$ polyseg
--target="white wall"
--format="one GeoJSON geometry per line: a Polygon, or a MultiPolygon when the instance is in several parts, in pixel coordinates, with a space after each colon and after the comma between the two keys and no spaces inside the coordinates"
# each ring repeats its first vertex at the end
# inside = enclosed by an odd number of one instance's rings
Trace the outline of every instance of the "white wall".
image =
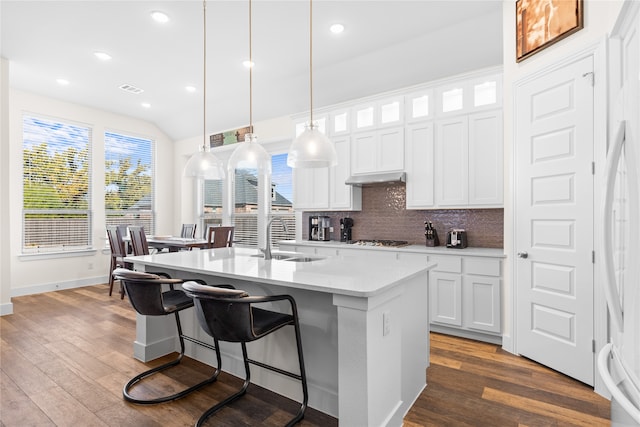
{"type": "MultiPolygon", "coordinates": [[[[203,145],[202,135],[175,142],[174,147],[175,168],[174,173],[174,182],[179,183],[176,188],[175,198],[178,202],[175,206],[174,213],[177,223],[199,223],[198,216],[197,185],[195,180],[183,177],[183,169],[189,157],[203,145]]],[[[258,142],[265,145],[266,149],[270,151],[269,145],[277,145],[277,151],[284,152],[281,148],[283,140],[293,140],[293,125],[291,119],[287,116],[254,123],[254,132],[258,138],[258,142]]],[[[213,148],[212,152],[224,162],[226,171],[226,162],[236,146],[232,144],[231,145],[213,148]]],[[[218,133],[223,131],[214,131],[218,133]]]]}
{"type": "MultiPolygon", "coordinates": [[[[512,168],[514,136],[514,107],[517,100],[513,100],[513,88],[514,82],[555,63],[576,52],[602,41],[612,28],[623,2],[616,0],[594,1],[584,0],[584,28],[576,33],[519,63],[515,62],[516,48],[515,13],[516,1],[504,0],[503,9],[504,103],[504,141],[505,175],[505,198],[504,224],[505,230],[504,243],[507,256],[504,279],[504,332],[503,347],[509,351],[514,351],[512,317],[513,313],[511,309],[513,294],[512,276],[515,249],[513,230],[514,225],[512,168]]],[[[595,79],[604,78],[596,75],[595,79]]]]}
{"type": "MultiPolygon", "coordinates": [[[[10,162],[9,151],[9,104],[8,100],[9,84],[9,63],[5,58],[0,58],[0,195],[9,195],[10,183],[9,166],[10,162]]],[[[3,237],[0,241],[0,315],[9,314],[13,313],[13,307],[11,301],[11,288],[10,241],[3,237]]],[[[0,236],[8,236],[10,231],[10,207],[9,199],[4,196],[0,198],[0,236]]]]}
{"type": "Polygon", "coordinates": [[[108,251],[103,251],[106,245],[104,201],[104,130],[116,131],[133,135],[148,137],[156,141],[156,232],[164,234],[175,233],[181,224],[174,221],[174,179],[173,142],[154,125],[147,122],[21,91],[9,89],[9,121],[8,140],[3,135],[2,144],[9,146],[9,159],[5,160],[3,150],[2,165],[2,206],[9,205],[9,222],[7,235],[3,224],[3,241],[8,236],[9,246],[8,251],[1,250],[2,266],[10,265],[10,276],[1,275],[4,304],[5,289],[10,289],[11,295],[15,296],[107,282],[110,259],[108,251]],[[93,218],[92,241],[96,251],[79,256],[67,256],[55,258],[48,256],[21,256],[22,222],[22,118],[24,112],[87,124],[92,128],[92,206],[93,218]],[[8,166],[8,191],[5,191],[5,170],[8,166]]]}

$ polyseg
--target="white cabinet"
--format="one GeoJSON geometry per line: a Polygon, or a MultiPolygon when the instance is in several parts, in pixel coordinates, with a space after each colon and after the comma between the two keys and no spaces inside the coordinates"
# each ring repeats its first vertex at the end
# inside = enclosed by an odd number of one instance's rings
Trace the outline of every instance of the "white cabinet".
{"type": "Polygon", "coordinates": [[[293,177],[294,183],[293,187],[294,201],[294,205],[296,209],[303,209],[307,210],[320,209],[327,209],[329,206],[329,168],[295,168],[293,171],[293,177]]]}
{"type": "Polygon", "coordinates": [[[408,125],[406,131],[405,160],[405,171],[407,176],[406,183],[406,209],[414,209],[431,208],[435,205],[434,188],[435,171],[434,168],[434,125],[432,121],[424,121],[408,125]]]}
{"type": "Polygon", "coordinates": [[[438,325],[443,326],[447,329],[441,332],[458,333],[464,336],[481,338],[487,333],[498,337],[501,332],[501,262],[499,258],[446,255],[430,256],[430,260],[439,263],[430,273],[430,282],[429,286],[431,322],[434,326],[433,330],[439,331],[438,325]]]}
{"type": "MultiPolygon", "coordinates": [[[[351,175],[351,138],[346,131],[340,135],[329,138],[335,145],[339,164],[330,168],[295,168],[293,173],[294,208],[302,210],[347,210],[354,211],[361,210],[361,188],[345,185],[345,181],[351,175]]],[[[339,118],[339,114],[329,116],[330,129],[340,128],[346,124],[341,121],[347,117],[339,118]]],[[[296,127],[296,133],[301,132],[305,128],[297,122],[296,127]]],[[[326,120],[321,121],[324,125],[326,120]]]]}
{"type": "Polygon", "coordinates": [[[436,183],[436,205],[441,206],[463,206],[468,204],[468,121],[466,116],[461,116],[450,119],[441,120],[436,123],[436,183]]]}
{"type": "Polygon", "coordinates": [[[503,163],[502,110],[471,114],[469,118],[469,205],[496,206],[503,206],[503,163]]]}
{"type": "Polygon", "coordinates": [[[459,116],[436,121],[435,166],[435,197],[437,207],[457,207],[461,206],[488,207],[502,206],[503,201],[502,110],[491,111],[459,116]]]}
{"type": "Polygon", "coordinates": [[[363,174],[404,170],[404,126],[394,127],[365,132],[359,132],[352,135],[352,174],[363,174]]]}

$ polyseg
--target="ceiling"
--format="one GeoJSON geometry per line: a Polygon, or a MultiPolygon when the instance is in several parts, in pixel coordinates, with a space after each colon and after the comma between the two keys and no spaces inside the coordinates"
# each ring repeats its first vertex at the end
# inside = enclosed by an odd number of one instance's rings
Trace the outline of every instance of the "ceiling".
{"type": "MultiPolygon", "coordinates": [[[[1,55],[10,61],[10,87],[150,121],[173,139],[178,140],[203,134],[203,2],[194,0],[164,1],[21,1],[1,0],[1,55]],[[171,19],[161,25],[150,18],[150,11],[164,11],[171,19]],[[124,83],[144,90],[139,95],[118,89],[124,83]],[[93,51],[107,51],[113,58],[105,62],[94,57],[93,51]],[[70,82],[65,87],[55,82],[60,77],[70,82]],[[191,94],[184,89],[189,84],[197,90],[191,94]],[[141,107],[142,102],[151,104],[149,108],[141,107]]],[[[502,4],[500,0],[415,0],[411,1],[317,0],[313,4],[313,95],[316,108],[499,64],[502,60],[502,4]],[[337,36],[328,32],[329,24],[344,23],[345,31],[337,36]]],[[[309,2],[305,0],[253,0],[252,12],[253,78],[253,122],[309,110],[309,2]]],[[[248,0],[208,0],[207,5],[207,131],[211,133],[246,126],[249,122],[249,71],[241,65],[249,56],[248,0]]]]}

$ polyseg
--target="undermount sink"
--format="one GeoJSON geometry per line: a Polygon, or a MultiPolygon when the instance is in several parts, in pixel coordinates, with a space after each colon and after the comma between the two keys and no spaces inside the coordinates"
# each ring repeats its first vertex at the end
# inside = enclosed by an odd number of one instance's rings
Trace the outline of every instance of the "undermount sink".
{"type": "MultiPolygon", "coordinates": [[[[296,262],[309,262],[321,260],[325,258],[320,256],[310,256],[302,253],[290,252],[271,252],[272,260],[278,260],[296,262]]],[[[256,254],[251,257],[257,257],[264,258],[264,254],[256,254]]]]}
{"type": "Polygon", "coordinates": [[[295,257],[282,259],[285,261],[300,262],[308,262],[320,260],[324,259],[324,257],[316,257],[304,256],[302,257],[295,257]]]}

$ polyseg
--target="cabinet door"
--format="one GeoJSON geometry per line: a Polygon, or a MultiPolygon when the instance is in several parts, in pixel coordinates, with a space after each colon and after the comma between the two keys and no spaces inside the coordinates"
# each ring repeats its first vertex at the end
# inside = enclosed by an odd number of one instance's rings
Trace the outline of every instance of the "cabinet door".
{"type": "Polygon", "coordinates": [[[405,158],[405,170],[407,175],[406,186],[406,209],[413,209],[428,208],[434,206],[434,137],[433,121],[411,124],[407,129],[407,136],[405,158]]]}
{"type": "Polygon", "coordinates": [[[431,322],[461,327],[462,325],[462,286],[460,274],[446,273],[433,271],[430,272],[429,281],[430,318],[431,322]]]}
{"type": "Polygon", "coordinates": [[[503,202],[503,149],[502,126],[502,110],[483,113],[477,113],[469,116],[469,205],[496,205],[501,206],[503,202]]]}
{"type": "Polygon", "coordinates": [[[468,204],[468,122],[467,117],[463,116],[445,120],[441,120],[436,123],[436,183],[436,205],[441,206],[456,206],[468,204]]]}
{"type": "Polygon", "coordinates": [[[376,172],[376,167],[377,135],[375,131],[363,132],[354,134],[352,138],[352,155],[351,162],[353,174],[358,174],[376,172]]]}
{"type": "Polygon", "coordinates": [[[335,144],[338,160],[338,164],[330,169],[330,189],[329,193],[330,197],[329,203],[331,209],[344,210],[361,210],[361,188],[344,184],[351,172],[351,148],[349,135],[342,137],[333,137],[331,141],[335,144]]]}
{"type": "Polygon", "coordinates": [[[329,206],[329,168],[296,168],[294,171],[294,204],[296,209],[327,209],[329,206]]]}
{"type": "Polygon", "coordinates": [[[496,333],[501,333],[501,292],[500,287],[501,279],[493,277],[470,275],[463,276],[463,303],[464,311],[463,316],[465,328],[496,333]]]}
{"type": "Polygon", "coordinates": [[[404,127],[395,127],[378,131],[378,144],[379,146],[377,154],[378,158],[376,171],[382,172],[404,170],[404,127]]]}

